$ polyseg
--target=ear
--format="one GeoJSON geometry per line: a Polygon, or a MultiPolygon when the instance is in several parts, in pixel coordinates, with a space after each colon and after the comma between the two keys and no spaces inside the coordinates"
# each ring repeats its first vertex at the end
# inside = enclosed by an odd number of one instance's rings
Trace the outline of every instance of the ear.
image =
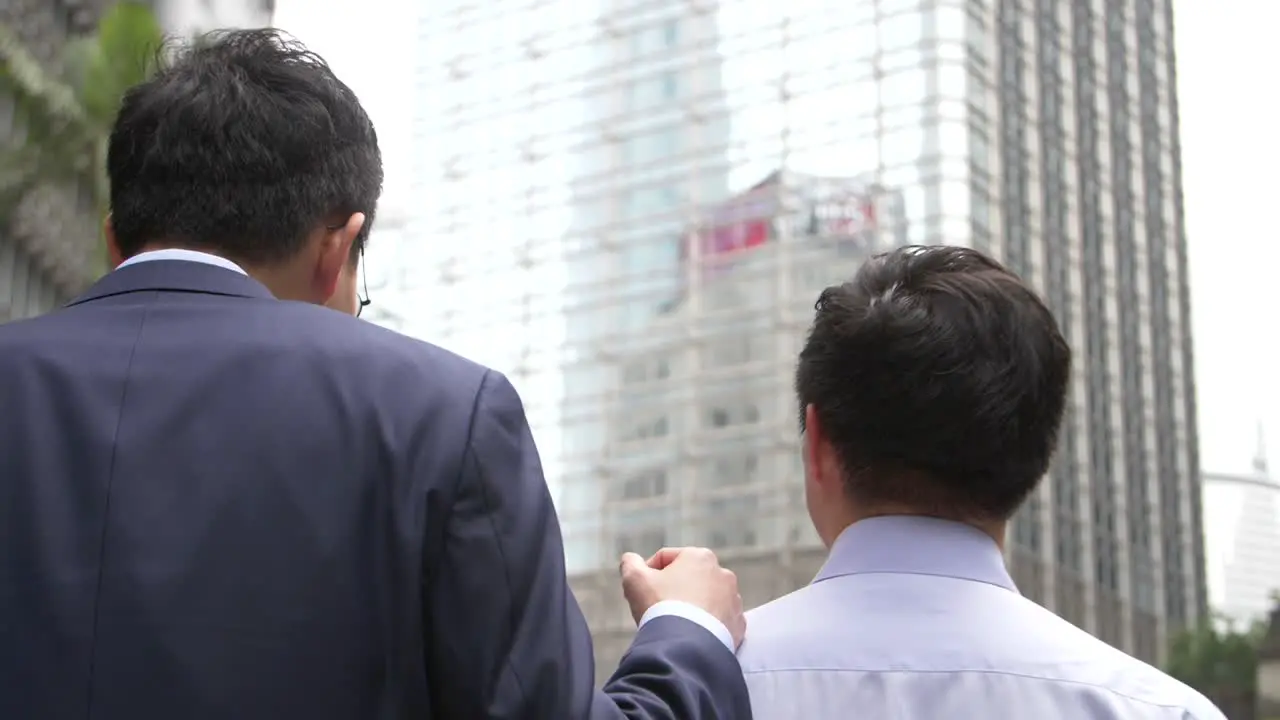
{"type": "Polygon", "coordinates": [[[340,277],[350,260],[351,249],[366,220],[364,213],[353,213],[345,224],[335,229],[325,228],[320,243],[314,271],[313,283],[319,297],[319,304],[325,303],[335,294],[340,277]]]}
{"type": "Polygon", "coordinates": [[[803,436],[803,458],[808,481],[813,483],[825,491],[837,486],[842,480],[837,470],[838,464],[834,462],[834,451],[825,433],[815,405],[810,404],[805,407],[805,430],[803,436]]]}
{"type": "Polygon", "coordinates": [[[104,220],[103,227],[103,234],[109,266],[113,270],[125,261],[118,244],[114,229],[112,215],[108,214],[104,220]]]}

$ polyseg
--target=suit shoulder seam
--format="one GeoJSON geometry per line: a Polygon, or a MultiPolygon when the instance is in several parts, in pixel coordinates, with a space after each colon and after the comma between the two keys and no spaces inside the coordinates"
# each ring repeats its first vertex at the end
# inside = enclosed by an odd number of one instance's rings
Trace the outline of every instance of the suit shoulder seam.
{"type": "MultiPolygon", "coordinates": [[[[485,508],[488,522],[501,563],[503,580],[513,615],[517,612],[511,576],[510,563],[494,518],[491,511],[493,504],[488,491],[486,482],[482,479],[478,484],[480,495],[485,508]]],[[[473,440],[480,413],[480,402],[494,374],[493,370],[487,368],[482,377],[471,412],[471,418],[468,429],[462,469],[459,478],[459,487],[455,492],[459,491],[469,465],[474,463],[477,475],[484,473],[484,469],[477,460],[473,440]]],[[[504,663],[510,672],[521,695],[529,697],[518,671],[509,659],[504,663]]],[[[515,626],[514,617],[509,620],[515,626]]]]}
{"type": "Polygon", "coordinates": [[[159,293],[152,290],[151,302],[144,307],[126,365],[124,376],[119,397],[119,408],[112,440],[111,453],[108,466],[99,549],[98,576],[95,584],[88,673],[88,685],[86,695],[86,717],[91,717],[93,713],[93,694],[101,600],[107,550],[107,537],[110,524],[110,509],[119,445],[119,436],[131,381],[132,369],[149,314],[159,293]]]}
{"type": "MultiPolygon", "coordinates": [[[[480,401],[485,389],[490,371],[486,370],[483,375],[472,399],[464,442],[462,447],[458,472],[453,485],[451,497],[457,498],[460,493],[468,471],[468,466],[473,456],[473,439],[479,413],[480,401]]],[[[443,520],[446,526],[450,522],[453,511],[452,502],[445,513],[443,520]]],[[[448,547],[442,547],[441,552],[445,551],[448,547]]],[[[448,541],[446,536],[444,542],[446,546],[448,541]]]]}

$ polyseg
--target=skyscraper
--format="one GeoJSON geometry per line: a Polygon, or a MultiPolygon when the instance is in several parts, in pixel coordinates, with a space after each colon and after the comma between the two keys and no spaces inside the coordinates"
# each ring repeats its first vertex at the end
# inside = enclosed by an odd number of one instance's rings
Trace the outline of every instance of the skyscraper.
{"type": "Polygon", "coordinates": [[[627,335],[640,332],[678,295],[683,231],[699,209],[724,199],[728,192],[727,141],[730,115],[724,105],[715,3],[692,6],[683,0],[522,3],[515,0],[478,5],[446,0],[425,6],[419,20],[420,49],[414,120],[414,196],[423,199],[410,223],[413,237],[424,238],[415,262],[424,312],[406,322],[405,329],[503,369],[522,392],[564,525],[568,564],[577,570],[612,562],[601,541],[599,465],[608,431],[603,422],[617,387],[616,347],[627,335]]]}
{"type": "Polygon", "coordinates": [[[763,601],[809,580],[824,554],[802,522],[790,378],[812,303],[825,283],[854,274],[863,253],[888,243],[967,244],[998,256],[1042,291],[1077,354],[1069,410],[1055,466],[1010,530],[1009,563],[1023,593],[1124,650],[1155,660],[1169,631],[1197,621],[1206,610],[1171,10],[1157,0],[840,0],[680,2],[511,2],[440,10],[422,29],[437,55],[422,67],[437,79],[421,101],[432,197],[446,197],[451,232],[491,209],[515,252],[475,251],[488,234],[455,235],[445,277],[485,289],[466,324],[476,337],[502,338],[481,357],[512,373],[539,417],[534,428],[559,504],[573,584],[596,631],[602,669],[624,642],[628,621],[616,590],[616,554],[624,545],[645,553],[659,543],[714,544],[739,574],[748,604],[763,601]],[[875,243],[840,244],[862,228],[875,243]],[[732,491],[707,485],[716,477],[742,485],[732,491]],[[541,368],[540,380],[521,380],[529,367],[541,368]]]}
{"type": "Polygon", "coordinates": [[[646,332],[662,310],[676,300],[682,280],[680,255],[685,231],[696,209],[723,200],[728,193],[727,139],[731,128],[722,84],[716,2],[704,3],[692,13],[687,0],[606,0],[595,21],[603,35],[592,46],[597,59],[582,107],[580,170],[572,182],[572,225],[567,236],[565,306],[566,345],[572,360],[564,365],[560,494],[568,563],[571,570],[591,570],[616,560],[598,509],[611,489],[601,473],[609,432],[607,418],[614,408],[622,379],[620,358],[628,340],[646,332]]]}
{"type": "MultiPolygon", "coordinates": [[[[1183,236],[1171,11],[1166,3],[1042,0],[1034,5],[1001,0],[989,3],[935,4],[868,2],[846,7],[847,62],[864,64],[876,87],[862,117],[834,118],[850,131],[842,142],[871,144],[879,160],[869,167],[881,183],[901,189],[906,201],[908,234],[913,242],[971,244],[1000,257],[1043,292],[1076,351],[1075,381],[1060,450],[1051,474],[1014,523],[1008,552],[1021,591],[1107,641],[1147,659],[1157,659],[1169,631],[1194,622],[1206,611],[1185,246],[1183,236]]],[[[777,563],[801,563],[803,546],[778,555],[777,563]]],[[[779,82],[784,88],[806,85],[793,76],[779,82]]],[[[743,583],[757,581],[754,560],[743,583]]],[[[797,31],[789,39],[799,47],[807,41],[797,31]]],[[[794,577],[789,569],[772,576],[794,577]]]]}
{"type": "Polygon", "coordinates": [[[1171,2],[1149,1],[1042,0],[1035,5],[999,0],[977,28],[971,15],[971,67],[985,67],[982,103],[971,103],[970,134],[979,150],[972,179],[976,242],[990,240],[1009,265],[1040,286],[1075,350],[1075,381],[1062,444],[1049,479],[1018,519],[1013,530],[1013,570],[1023,592],[1109,642],[1151,660],[1162,654],[1167,633],[1197,621],[1206,611],[1198,457],[1186,249],[1183,217],[1171,2]]]}

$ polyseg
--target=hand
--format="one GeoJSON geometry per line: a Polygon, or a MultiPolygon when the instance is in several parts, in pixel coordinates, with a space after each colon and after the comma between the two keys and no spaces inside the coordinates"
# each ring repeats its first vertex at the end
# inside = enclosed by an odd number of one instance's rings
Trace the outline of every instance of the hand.
{"type": "Polygon", "coordinates": [[[620,566],[624,595],[630,607],[634,620],[638,623],[649,608],[661,601],[667,600],[688,602],[708,612],[727,626],[737,648],[745,636],[746,624],[735,573],[721,567],[714,553],[707,548],[664,548],[647,561],[633,553],[624,553],[620,566]]]}

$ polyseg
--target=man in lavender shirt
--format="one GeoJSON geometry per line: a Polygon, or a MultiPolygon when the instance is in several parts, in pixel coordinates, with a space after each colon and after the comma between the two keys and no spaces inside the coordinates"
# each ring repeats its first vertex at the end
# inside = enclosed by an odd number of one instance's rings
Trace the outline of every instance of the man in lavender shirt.
{"type": "Polygon", "coordinates": [[[1048,469],[1063,413],[1070,374],[1070,351],[1047,307],[1018,278],[979,252],[959,247],[914,247],[873,258],[849,283],[823,291],[797,373],[808,508],[830,556],[811,585],[747,614],[750,634],[739,653],[756,719],[765,720],[860,718],[997,718],[1041,720],[1225,720],[1201,694],[1091,636],[1020,595],[1005,567],[1002,551],[1007,522],[1048,469]]]}

